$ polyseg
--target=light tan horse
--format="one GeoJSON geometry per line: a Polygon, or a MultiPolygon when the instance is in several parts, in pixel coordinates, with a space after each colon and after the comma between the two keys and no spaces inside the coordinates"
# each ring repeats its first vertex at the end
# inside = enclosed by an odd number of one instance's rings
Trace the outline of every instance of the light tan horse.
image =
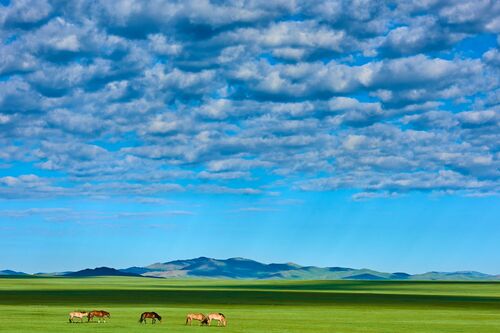
{"type": "Polygon", "coordinates": [[[221,313],[212,313],[207,316],[208,318],[208,325],[210,325],[212,320],[217,320],[218,322],[217,326],[221,326],[221,325],[225,327],[227,325],[227,321],[225,316],[221,313]]]}
{"type": "Polygon", "coordinates": [[[186,317],[186,321],[185,325],[192,325],[192,321],[195,320],[199,321],[202,323],[199,325],[208,324],[208,317],[201,313],[188,313],[186,317]]]}
{"type": "Polygon", "coordinates": [[[72,323],[74,322],[74,318],[79,318],[82,323],[83,321],[83,317],[88,317],[88,312],[76,311],[69,313],[69,322],[72,323]]]}

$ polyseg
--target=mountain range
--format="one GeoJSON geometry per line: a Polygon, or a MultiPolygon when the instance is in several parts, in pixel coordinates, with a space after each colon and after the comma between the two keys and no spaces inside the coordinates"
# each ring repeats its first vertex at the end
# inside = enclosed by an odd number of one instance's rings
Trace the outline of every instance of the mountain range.
{"type": "MultiPolygon", "coordinates": [[[[102,276],[127,276],[165,278],[209,278],[232,279],[287,279],[320,280],[338,280],[343,279],[354,280],[465,280],[500,281],[500,275],[491,275],[473,271],[445,272],[431,272],[413,275],[402,272],[389,273],[366,269],[358,269],[343,267],[328,267],[302,266],[294,263],[266,264],[243,258],[216,259],[204,257],[194,258],[195,259],[178,260],[161,263],[156,263],[143,267],[136,266],[123,269],[117,269],[106,267],[100,267],[93,269],[86,269],[74,272],[52,273],[43,273],[35,274],[46,276],[50,275],[57,276],[79,277],[102,276]]],[[[0,275],[26,275],[23,273],[6,270],[0,271],[0,275]]]]}
{"type": "Polygon", "coordinates": [[[14,271],[12,270],[0,270],[0,276],[21,276],[28,275],[27,273],[14,271]]]}

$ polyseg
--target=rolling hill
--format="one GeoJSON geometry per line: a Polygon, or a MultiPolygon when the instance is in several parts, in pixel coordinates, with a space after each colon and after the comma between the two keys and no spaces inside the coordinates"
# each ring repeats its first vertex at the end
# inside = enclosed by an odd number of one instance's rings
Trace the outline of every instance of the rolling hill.
{"type": "Polygon", "coordinates": [[[0,270],[0,276],[23,276],[28,275],[27,273],[14,271],[12,270],[0,270]]]}
{"type": "Polygon", "coordinates": [[[152,264],[145,267],[132,267],[119,270],[125,273],[132,273],[144,276],[168,278],[182,278],[186,277],[197,278],[247,279],[269,279],[338,280],[342,279],[351,280],[500,280],[500,277],[477,272],[431,272],[423,274],[412,275],[402,272],[388,273],[365,269],[358,269],[343,267],[327,267],[303,266],[293,263],[275,264],[277,263],[266,264],[243,258],[218,259],[203,257],[193,259],[179,260],[152,264]]]}
{"type": "MultiPolygon", "coordinates": [[[[143,267],[135,266],[123,269],[117,269],[106,267],[100,267],[92,269],[86,269],[75,272],[51,273],[40,273],[35,275],[48,276],[87,277],[96,276],[137,276],[160,278],[235,279],[278,279],[301,280],[399,280],[476,281],[500,281],[500,275],[490,275],[474,271],[440,272],[436,271],[413,275],[402,272],[387,273],[368,269],[358,269],[343,267],[327,267],[303,266],[293,263],[275,263],[267,264],[244,258],[217,259],[205,257],[193,258],[195,259],[177,260],[153,264],[143,267]]],[[[26,274],[22,273],[6,270],[0,271],[0,275],[9,276],[26,274]]]]}
{"type": "Polygon", "coordinates": [[[75,272],[71,272],[63,274],[63,276],[74,277],[82,277],[103,276],[136,276],[138,277],[142,275],[132,273],[124,272],[121,271],[113,268],[105,267],[97,267],[99,268],[91,269],[86,269],[75,272]]]}

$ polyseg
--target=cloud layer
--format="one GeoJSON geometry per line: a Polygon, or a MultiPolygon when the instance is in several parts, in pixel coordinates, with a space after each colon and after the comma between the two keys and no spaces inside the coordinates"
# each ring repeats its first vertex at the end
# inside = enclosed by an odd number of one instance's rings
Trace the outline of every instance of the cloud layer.
{"type": "Polygon", "coordinates": [[[160,196],[174,192],[185,192],[277,195],[281,190],[323,191],[346,189],[358,191],[355,199],[387,197],[413,191],[488,195],[500,193],[500,5],[498,1],[469,2],[436,0],[423,2],[349,1],[177,1],[20,1],[0,5],[0,137],[0,198],[42,198],[58,196],[160,196]]]}

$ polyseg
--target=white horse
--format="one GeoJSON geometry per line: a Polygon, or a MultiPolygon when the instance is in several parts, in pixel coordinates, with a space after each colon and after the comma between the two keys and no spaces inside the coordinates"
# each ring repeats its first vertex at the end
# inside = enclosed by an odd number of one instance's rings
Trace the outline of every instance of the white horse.
{"type": "Polygon", "coordinates": [[[75,311],[70,313],[69,314],[69,321],[70,323],[74,322],[74,318],[80,318],[81,322],[83,322],[83,317],[88,317],[88,312],[75,311]]]}
{"type": "Polygon", "coordinates": [[[227,321],[225,316],[221,313],[212,313],[207,316],[208,318],[208,324],[209,326],[212,320],[216,320],[218,321],[217,326],[221,326],[221,325],[225,327],[227,325],[227,321]]]}

